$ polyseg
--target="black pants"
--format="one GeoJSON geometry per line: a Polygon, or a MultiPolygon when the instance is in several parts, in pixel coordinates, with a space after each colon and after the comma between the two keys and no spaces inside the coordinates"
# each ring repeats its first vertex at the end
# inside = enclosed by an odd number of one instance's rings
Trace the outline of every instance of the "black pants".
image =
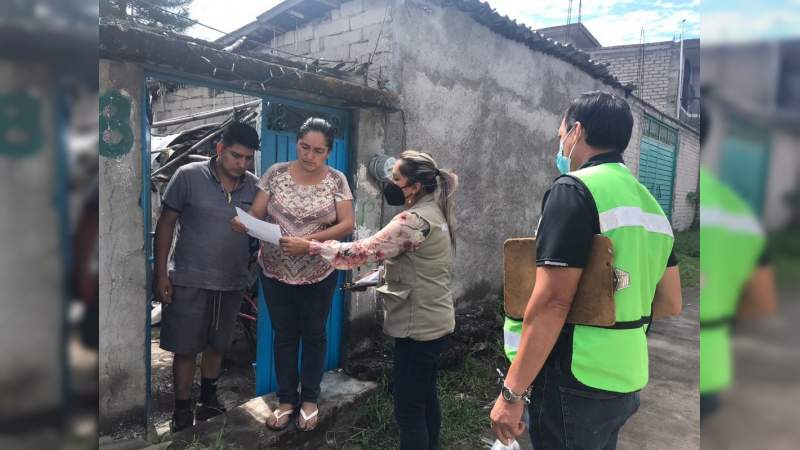
{"type": "Polygon", "coordinates": [[[548,360],[534,382],[531,403],[529,407],[529,430],[534,450],[549,450],[553,449],[582,450],[586,449],[609,450],[615,449],[620,428],[639,409],[639,392],[623,394],[602,392],[578,387],[563,373],[559,361],[548,360]]]}
{"type": "Polygon", "coordinates": [[[437,450],[441,425],[441,416],[436,385],[439,356],[446,343],[447,336],[430,341],[417,341],[407,338],[395,339],[393,378],[394,413],[400,434],[400,450],[437,450]]]}
{"type": "Polygon", "coordinates": [[[701,424],[706,419],[710,417],[715,414],[721,405],[721,399],[719,393],[711,393],[707,394],[700,394],[700,420],[701,424]]]}
{"type": "Polygon", "coordinates": [[[306,285],[294,285],[286,284],[262,275],[262,282],[274,332],[274,355],[276,372],[279,388],[277,393],[280,403],[296,405],[300,402],[317,403],[319,396],[327,345],[325,325],[330,309],[333,295],[338,279],[336,271],[318,283],[306,285]],[[302,337],[302,361],[300,373],[298,376],[298,355],[302,337]],[[298,380],[302,387],[298,396],[298,380]]]}

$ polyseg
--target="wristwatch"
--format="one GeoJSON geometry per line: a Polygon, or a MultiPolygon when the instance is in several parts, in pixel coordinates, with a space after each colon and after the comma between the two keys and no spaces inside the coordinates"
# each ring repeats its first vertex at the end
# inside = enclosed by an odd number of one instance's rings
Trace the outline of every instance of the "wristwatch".
{"type": "Polygon", "coordinates": [[[511,403],[515,403],[521,400],[526,404],[530,404],[530,388],[526,389],[523,393],[519,394],[515,393],[504,384],[502,388],[501,393],[502,397],[507,401],[511,403]]]}

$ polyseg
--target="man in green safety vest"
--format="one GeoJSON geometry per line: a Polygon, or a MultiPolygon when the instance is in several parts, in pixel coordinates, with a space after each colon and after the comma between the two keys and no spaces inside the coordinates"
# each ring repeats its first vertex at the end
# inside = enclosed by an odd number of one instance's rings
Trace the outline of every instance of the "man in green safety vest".
{"type": "MultiPolygon", "coordinates": [[[[700,172],[700,216],[701,259],[700,268],[701,281],[700,302],[700,414],[701,422],[718,409],[720,402],[720,394],[731,386],[733,375],[733,361],[731,343],[731,327],[736,319],[749,318],[770,314],[775,311],[777,304],[773,272],[765,253],[765,234],[755,214],[745,201],[729,186],[720,180],[709,167],[703,166],[700,172]]],[[[711,124],[709,114],[701,110],[701,149],[706,141],[705,137],[711,124]]]]}
{"type": "Polygon", "coordinates": [[[559,126],[559,150],[556,156],[556,165],[561,173],[545,195],[537,234],[536,283],[524,315],[518,348],[490,417],[495,435],[505,443],[525,431],[521,419],[525,405],[529,404],[530,420],[528,426],[534,448],[615,448],[619,429],[639,407],[638,391],[648,383],[648,357],[646,337],[655,296],[663,297],[661,303],[671,305],[670,312],[677,314],[681,308],[680,277],[672,249],[674,238],[670,223],[656,200],[623,163],[622,155],[631,137],[633,118],[628,104],[618,95],[592,91],[572,101],[559,126]],[[608,327],[565,324],[582,271],[586,265],[593,237],[596,233],[608,237],[614,248],[614,269],[618,280],[615,294],[616,324],[608,327]]]}

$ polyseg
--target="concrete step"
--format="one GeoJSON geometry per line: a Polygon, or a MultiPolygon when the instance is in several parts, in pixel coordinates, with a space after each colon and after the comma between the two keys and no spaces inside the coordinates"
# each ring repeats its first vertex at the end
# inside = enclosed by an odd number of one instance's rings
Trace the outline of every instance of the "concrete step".
{"type": "Polygon", "coordinates": [[[275,393],[252,399],[246,403],[206,422],[197,423],[192,429],[187,429],[172,435],[170,449],[197,448],[214,448],[222,442],[226,448],[256,449],[279,448],[315,449],[332,448],[341,448],[341,443],[336,442],[336,433],[327,433],[352,423],[360,409],[355,406],[363,403],[378,387],[376,383],[356,380],[337,370],[324,373],[319,404],[320,418],[317,428],[310,432],[302,432],[296,429],[293,417],[291,425],[284,430],[275,432],[265,426],[266,420],[278,403],[275,393]]]}

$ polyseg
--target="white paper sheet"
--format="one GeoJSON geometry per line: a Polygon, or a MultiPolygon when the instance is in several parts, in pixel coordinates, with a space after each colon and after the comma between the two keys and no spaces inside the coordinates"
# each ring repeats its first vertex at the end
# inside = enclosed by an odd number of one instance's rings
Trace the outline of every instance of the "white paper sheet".
{"type": "Polygon", "coordinates": [[[380,272],[380,268],[374,270],[354,283],[353,284],[353,288],[364,287],[377,286],[379,280],[380,272]]]}
{"type": "Polygon", "coordinates": [[[244,226],[247,227],[249,235],[262,241],[278,246],[281,235],[280,228],[278,225],[259,220],[255,218],[245,211],[237,207],[236,208],[237,216],[244,226]]]}

